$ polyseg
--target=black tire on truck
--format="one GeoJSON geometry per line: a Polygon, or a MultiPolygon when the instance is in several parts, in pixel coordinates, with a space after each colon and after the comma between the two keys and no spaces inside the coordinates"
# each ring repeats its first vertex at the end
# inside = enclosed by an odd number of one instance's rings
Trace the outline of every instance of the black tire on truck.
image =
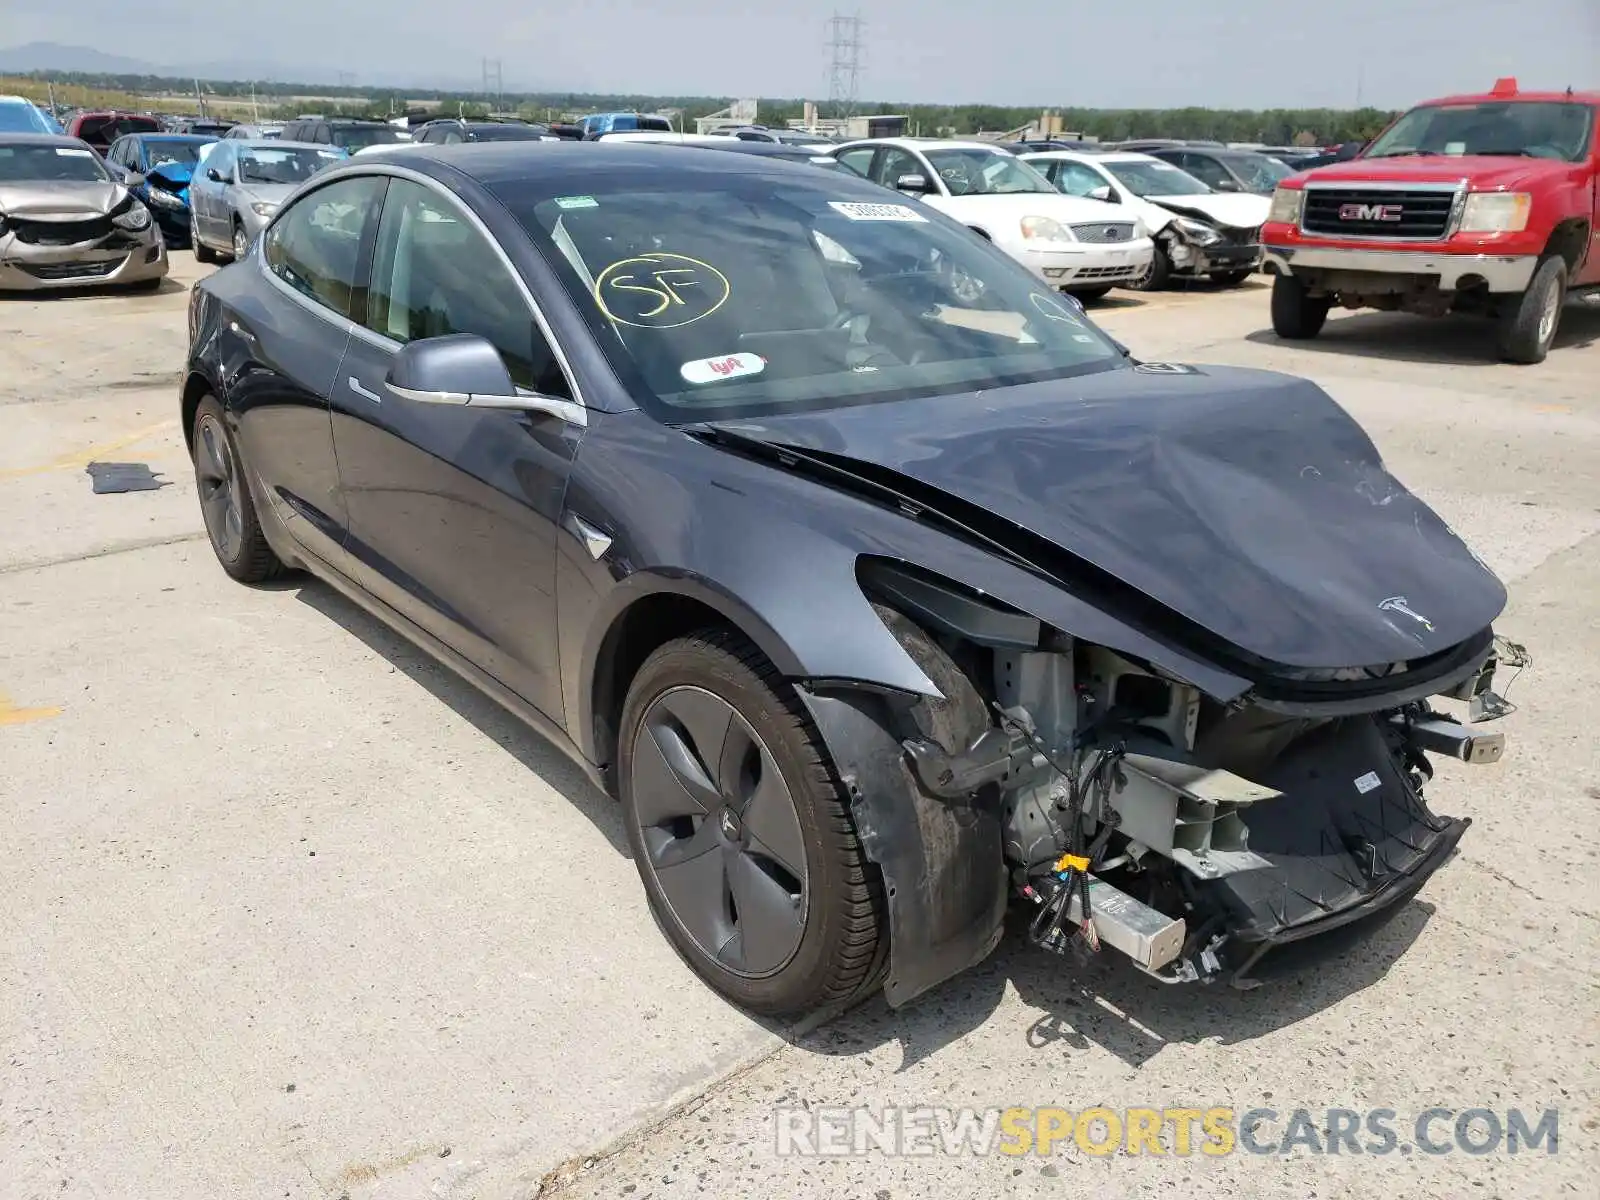
{"type": "Polygon", "coordinates": [[[1565,261],[1557,255],[1543,258],[1537,267],[1526,291],[1517,297],[1509,297],[1503,302],[1499,317],[1498,350],[1502,361],[1521,364],[1537,364],[1546,358],[1558,327],[1567,288],[1567,269],[1565,261]]]}
{"type": "Polygon", "coordinates": [[[1311,297],[1303,280],[1293,275],[1279,274],[1274,277],[1271,301],[1271,313],[1274,332],[1281,338],[1295,340],[1315,338],[1323,327],[1332,302],[1330,297],[1311,297]]]}

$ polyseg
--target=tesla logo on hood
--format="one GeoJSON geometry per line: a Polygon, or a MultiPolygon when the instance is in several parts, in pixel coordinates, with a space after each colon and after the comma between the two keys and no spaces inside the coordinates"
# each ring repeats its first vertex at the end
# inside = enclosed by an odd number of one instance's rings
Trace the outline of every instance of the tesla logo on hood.
{"type": "Polygon", "coordinates": [[[1379,204],[1347,203],[1339,207],[1339,219],[1345,221],[1391,222],[1400,222],[1403,218],[1403,207],[1398,204],[1379,204]]]}
{"type": "Polygon", "coordinates": [[[1412,609],[1404,596],[1397,596],[1384,599],[1377,605],[1380,610],[1397,613],[1409,617],[1422,625],[1426,629],[1431,632],[1434,628],[1433,624],[1424,616],[1412,609]]]}

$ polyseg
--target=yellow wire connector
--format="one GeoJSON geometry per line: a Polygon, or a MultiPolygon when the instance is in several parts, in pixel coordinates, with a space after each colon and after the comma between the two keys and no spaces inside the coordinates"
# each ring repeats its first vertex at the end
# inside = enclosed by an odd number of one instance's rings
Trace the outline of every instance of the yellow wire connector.
{"type": "Polygon", "coordinates": [[[1087,872],[1091,863],[1087,857],[1069,854],[1064,854],[1056,863],[1054,869],[1058,873],[1070,870],[1081,872],[1087,872]]]}

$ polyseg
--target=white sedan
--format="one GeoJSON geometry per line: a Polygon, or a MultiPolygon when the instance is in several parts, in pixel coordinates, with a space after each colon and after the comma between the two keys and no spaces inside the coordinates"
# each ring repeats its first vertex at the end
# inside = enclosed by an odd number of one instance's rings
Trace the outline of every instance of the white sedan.
{"type": "Polygon", "coordinates": [[[972,228],[1054,287],[1090,300],[1149,274],[1154,246],[1138,215],[1128,208],[1062,195],[1041,174],[1008,151],[985,143],[918,139],[875,139],[844,144],[830,153],[842,165],[885,186],[917,198],[972,228]]]}
{"type": "Polygon", "coordinates": [[[1155,240],[1156,248],[1151,270],[1140,286],[1157,289],[1173,275],[1206,276],[1227,287],[1242,283],[1260,264],[1262,253],[1260,234],[1272,202],[1267,196],[1219,192],[1174,165],[1148,155],[1130,152],[1095,153],[1048,151],[1021,156],[1065,194],[1118,205],[1136,211],[1155,240]]]}

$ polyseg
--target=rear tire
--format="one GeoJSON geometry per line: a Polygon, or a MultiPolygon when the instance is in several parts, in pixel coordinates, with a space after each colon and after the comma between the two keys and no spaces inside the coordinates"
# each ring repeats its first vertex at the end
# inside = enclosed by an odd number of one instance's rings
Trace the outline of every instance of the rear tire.
{"type": "Polygon", "coordinates": [[[749,1011],[769,1016],[792,1016],[846,1005],[875,980],[886,923],[881,885],[867,862],[823,743],[791,686],[755,647],[731,630],[710,628],[663,645],[646,660],[631,684],[622,720],[617,773],[625,826],[648,901],[664,933],[692,969],[713,989],[749,1011]]]}
{"type": "Polygon", "coordinates": [[[208,395],[199,404],[194,421],[192,439],[197,488],[207,532],[218,561],[229,576],[239,582],[250,584],[267,581],[283,573],[285,567],[267,542],[257,516],[242,459],[220,403],[208,395]]]}
{"type": "Polygon", "coordinates": [[[1332,303],[1329,297],[1314,298],[1309,295],[1303,281],[1295,276],[1280,274],[1274,278],[1271,302],[1271,312],[1274,331],[1281,339],[1300,340],[1315,338],[1323,327],[1332,303]]]}
{"type": "Polygon", "coordinates": [[[1531,365],[1544,361],[1556,334],[1567,289],[1567,268],[1564,259],[1554,256],[1546,258],[1539,264],[1527,289],[1520,297],[1508,298],[1499,318],[1498,351],[1503,362],[1531,365]]]}
{"type": "Polygon", "coordinates": [[[1246,281],[1253,272],[1249,270],[1213,271],[1210,276],[1213,282],[1222,287],[1237,287],[1246,281]]]}
{"type": "Polygon", "coordinates": [[[219,260],[217,253],[203,243],[199,237],[196,220],[191,212],[190,231],[190,242],[196,262],[202,264],[216,264],[219,260]]]}

